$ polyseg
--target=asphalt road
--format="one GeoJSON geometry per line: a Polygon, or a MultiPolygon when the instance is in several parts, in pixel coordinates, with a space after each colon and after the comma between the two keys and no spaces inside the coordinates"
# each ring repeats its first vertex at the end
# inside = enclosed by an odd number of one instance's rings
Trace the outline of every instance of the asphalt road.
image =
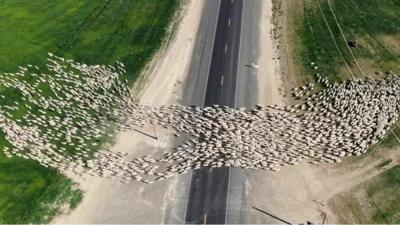
{"type": "MultiPolygon", "coordinates": [[[[228,176],[228,170],[219,171],[220,176],[210,175],[211,171],[206,169],[202,174],[195,171],[181,177],[178,184],[179,202],[170,208],[182,207],[173,217],[178,219],[170,220],[166,223],[198,223],[202,224],[213,223],[238,224],[248,224],[252,222],[273,224],[279,222],[275,218],[264,215],[252,207],[264,204],[268,195],[253,196],[260,193],[249,192],[255,178],[253,172],[237,168],[231,168],[228,176]],[[197,178],[191,181],[192,176],[197,178]],[[230,182],[225,179],[227,175],[230,182]],[[225,200],[220,199],[226,196],[225,200]]],[[[258,69],[249,67],[251,63],[258,64],[258,59],[260,52],[260,32],[267,29],[260,26],[269,26],[260,23],[262,12],[262,0],[248,0],[243,2],[239,50],[237,62],[237,72],[235,90],[228,90],[232,95],[230,99],[235,99],[235,107],[251,107],[258,103],[257,95],[259,91],[257,81],[260,77],[266,75],[259,73],[258,69]]],[[[204,0],[205,2],[199,28],[196,32],[197,36],[190,67],[185,85],[182,104],[187,105],[203,105],[206,101],[206,93],[211,66],[211,61],[216,41],[218,14],[221,4],[221,0],[204,0]]],[[[222,90],[215,90],[214,94],[222,98],[220,93],[226,90],[222,86],[227,85],[225,75],[235,75],[230,73],[222,73],[213,76],[214,88],[222,90]],[[218,86],[218,79],[221,83],[221,74],[225,77],[222,85],[218,86]]],[[[221,54],[222,49],[221,42],[218,50],[221,54]]],[[[263,64],[258,66],[262,68],[263,64]]]]}
{"type": "MultiPolygon", "coordinates": [[[[243,4],[243,0],[221,0],[219,3],[219,8],[216,28],[213,40],[213,44],[211,60],[208,65],[204,60],[204,55],[207,54],[207,48],[205,47],[198,58],[200,65],[196,72],[201,73],[205,68],[209,67],[207,79],[204,102],[203,106],[210,106],[215,104],[236,107],[236,94],[238,78],[237,77],[240,46],[243,4]]],[[[193,171],[185,217],[185,223],[190,224],[198,224],[202,223],[215,224],[223,224],[227,222],[227,215],[229,195],[230,168],[220,168],[216,169],[204,169],[193,171]]],[[[199,42],[205,46],[211,41],[199,42]]],[[[201,81],[196,85],[201,87],[201,81]]],[[[205,35],[206,39],[209,36],[205,35]]],[[[197,76],[198,78],[203,76],[197,76]]]]}
{"type": "MultiPolygon", "coordinates": [[[[236,97],[236,107],[245,107],[250,108],[258,103],[258,84],[257,82],[259,74],[257,69],[246,66],[252,63],[258,64],[260,35],[260,27],[264,24],[260,24],[262,5],[262,0],[248,0],[243,2],[242,22],[241,31],[241,38],[239,50],[239,55],[237,76],[236,97]]],[[[230,173],[230,179],[229,188],[227,217],[226,224],[248,224],[247,218],[253,216],[255,211],[250,204],[248,200],[249,195],[253,195],[253,193],[248,193],[249,177],[247,176],[253,172],[248,170],[248,171],[238,168],[231,168],[230,173]]],[[[261,67],[264,65],[258,65],[261,67]]]]}

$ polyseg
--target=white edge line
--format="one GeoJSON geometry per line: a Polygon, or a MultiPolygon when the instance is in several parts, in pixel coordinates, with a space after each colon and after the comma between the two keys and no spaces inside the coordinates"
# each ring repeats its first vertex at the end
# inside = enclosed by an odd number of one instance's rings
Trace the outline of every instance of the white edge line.
{"type": "Polygon", "coordinates": [[[240,66],[239,63],[241,58],[240,55],[242,43],[242,30],[243,18],[244,6],[244,2],[243,0],[242,14],[240,26],[241,27],[240,32],[239,47],[239,51],[237,65],[237,76],[235,88],[235,98],[234,105],[235,109],[237,105],[237,93],[239,76],[238,75],[240,66]]]}
{"type": "MultiPolygon", "coordinates": [[[[204,107],[204,103],[206,94],[207,86],[209,75],[210,66],[213,52],[214,47],[214,43],[217,30],[218,21],[220,9],[221,3],[222,0],[220,0],[218,7],[218,12],[216,17],[216,21],[214,29],[215,30],[212,41],[211,54],[211,56],[209,60],[208,67],[207,78],[205,84],[205,88],[203,97],[202,101],[204,107]]],[[[188,205],[189,202],[190,192],[192,185],[193,172],[192,171],[189,188],[187,201],[185,209],[184,216],[183,224],[187,223],[186,222],[186,218],[188,205]]],[[[215,0],[211,0],[211,2],[213,1],[215,0]]]]}

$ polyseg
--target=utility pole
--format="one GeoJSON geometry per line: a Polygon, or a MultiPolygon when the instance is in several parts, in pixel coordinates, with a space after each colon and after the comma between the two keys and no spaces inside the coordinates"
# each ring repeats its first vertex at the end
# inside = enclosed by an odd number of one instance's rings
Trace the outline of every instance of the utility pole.
{"type": "Polygon", "coordinates": [[[324,224],[326,220],[327,214],[324,212],[323,211],[324,219],[323,217],[322,225],[324,225],[324,224]]]}
{"type": "MultiPolygon", "coordinates": [[[[158,140],[158,137],[156,132],[155,123],[154,125],[153,121],[149,122],[151,123],[153,127],[154,135],[155,139],[158,140]]],[[[149,114],[153,112],[153,110],[148,107],[147,106],[147,110],[149,114]]]]}

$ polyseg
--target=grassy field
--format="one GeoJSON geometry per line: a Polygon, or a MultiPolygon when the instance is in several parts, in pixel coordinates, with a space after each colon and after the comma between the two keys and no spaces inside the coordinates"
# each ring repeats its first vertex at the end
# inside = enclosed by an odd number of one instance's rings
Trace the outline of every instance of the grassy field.
{"type": "Polygon", "coordinates": [[[337,196],[331,203],[334,207],[342,223],[349,223],[390,224],[400,223],[400,204],[398,204],[398,199],[400,199],[400,166],[398,165],[386,171],[380,175],[358,186],[353,190],[347,193],[337,196]]]}
{"type": "MultiPolygon", "coordinates": [[[[368,0],[320,0],[316,1],[302,0],[303,6],[292,10],[291,14],[296,15],[297,20],[294,22],[296,37],[293,41],[294,58],[301,75],[300,80],[307,80],[318,72],[332,81],[338,81],[354,77],[359,78],[376,75],[380,72],[392,71],[400,74],[400,19],[399,15],[400,7],[400,1],[384,0],[380,1],[368,0]],[[359,44],[357,48],[348,48],[347,40],[357,40],[359,44]],[[318,71],[313,70],[310,66],[310,62],[316,62],[318,66],[318,71]]],[[[382,146],[392,148],[400,144],[398,140],[400,136],[400,126],[395,126],[394,131],[398,138],[391,132],[383,141],[382,146]]]]}
{"type": "Polygon", "coordinates": [[[60,212],[62,208],[67,209],[75,208],[82,197],[83,193],[75,187],[71,180],[67,179],[55,171],[47,169],[34,162],[17,159],[6,160],[2,159],[0,166],[0,219],[0,223],[4,224],[13,223],[23,224],[30,223],[47,223],[55,215],[60,212]]]}
{"type": "MultiPolygon", "coordinates": [[[[140,75],[141,70],[161,44],[173,16],[180,4],[180,0],[121,0],[117,1],[105,0],[94,1],[62,0],[51,1],[3,0],[0,5],[0,72],[15,72],[19,65],[29,64],[44,65],[48,52],[90,64],[112,64],[117,60],[126,64],[127,78],[131,83],[140,75]]],[[[17,158],[7,159],[0,152],[0,223],[37,223],[49,221],[65,204],[72,208],[76,207],[82,196],[82,192],[75,188],[73,182],[55,171],[43,167],[34,162],[17,158]]],[[[1,89],[0,93],[7,97],[1,104],[6,104],[21,100],[12,89],[1,89]]],[[[0,130],[0,148],[8,144],[0,130]]],[[[13,112],[13,116],[18,117],[23,116],[23,110],[13,112]]]]}
{"type": "Polygon", "coordinates": [[[67,0],[50,1],[40,0],[33,2],[22,0],[7,0],[0,3],[0,34],[0,53],[0,71],[14,71],[17,65],[30,64],[43,64],[48,52],[53,52],[58,55],[68,57],[81,62],[96,64],[112,64],[117,60],[121,61],[127,66],[127,70],[130,80],[134,80],[150,57],[160,46],[170,21],[179,4],[179,0],[127,0],[113,1],[109,0],[89,1],[67,0]]]}
{"type": "MultiPolygon", "coordinates": [[[[361,78],[367,75],[374,77],[379,76],[382,72],[391,71],[400,74],[400,13],[400,1],[384,0],[379,1],[369,0],[303,0],[295,2],[297,7],[291,7],[289,12],[295,19],[292,23],[295,28],[293,37],[291,41],[294,54],[293,59],[300,74],[299,81],[312,80],[317,72],[334,82],[354,77],[361,78]],[[349,40],[358,40],[358,47],[349,49],[348,44],[349,40]],[[319,67],[317,71],[311,68],[310,62],[315,62],[319,67]]],[[[342,194],[333,200],[333,204],[342,223],[400,223],[400,208],[397,201],[400,197],[400,166],[396,166],[383,174],[361,185],[348,193],[342,194]]],[[[400,135],[400,126],[396,126],[390,134],[382,141],[381,146],[385,148],[394,148],[400,144],[397,139],[400,135]]],[[[377,169],[381,169],[389,165],[392,161],[388,160],[381,163],[377,169]]]]}
{"type": "MultiPolygon", "coordinates": [[[[376,76],[378,72],[392,71],[400,74],[400,18],[397,14],[400,10],[400,2],[388,0],[377,1],[371,0],[320,0],[316,1],[302,0],[302,4],[297,3],[299,7],[291,10],[296,19],[294,23],[295,29],[293,44],[294,60],[300,75],[299,80],[313,80],[317,72],[325,76],[331,81],[335,82],[351,78],[360,78],[368,76],[376,76]],[[357,40],[359,44],[357,48],[349,48],[347,42],[351,40],[357,40]],[[318,66],[318,71],[313,70],[309,62],[316,62],[318,66]]],[[[382,145],[387,148],[392,148],[399,145],[400,133],[400,127],[398,124],[389,135],[383,140],[382,145]]]]}
{"type": "Polygon", "coordinates": [[[303,8],[295,9],[292,13],[298,16],[295,24],[297,36],[295,50],[296,54],[295,59],[300,65],[301,73],[311,77],[315,72],[309,66],[309,62],[316,62],[319,67],[318,72],[327,76],[330,80],[335,81],[352,77],[351,73],[356,77],[361,77],[365,74],[371,74],[377,71],[387,71],[391,70],[400,72],[400,65],[399,61],[400,51],[398,44],[400,40],[400,18],[397,12],[400,12],[400,2],[396,1],[386,0],[377,1],[371,0],[336,0],[332,1],[324,0],[314,1],[304,0],[303,8]],[[357,48],[352,48],[353,57],[347,46],[348,40],[357,40],[359,44],[357,48]]]}
{"type": "Polygon", "coordinates": [[[396,126],[395,126],[385,139],[381,142],[381,146],[382,146],[388,149],[392,149],[399,145],[400,135],[400,128],[399,124],[396,126]]]}

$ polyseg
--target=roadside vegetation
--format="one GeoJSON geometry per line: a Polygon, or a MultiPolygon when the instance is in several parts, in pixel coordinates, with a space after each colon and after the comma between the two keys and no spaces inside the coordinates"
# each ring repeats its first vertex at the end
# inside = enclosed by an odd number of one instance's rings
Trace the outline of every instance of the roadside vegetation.
{"type": "Polygon", "coordinates": [[[35,223],[46,223],[50,221],[53,216],[66,209],[73,209],[81,199],[83,194],[71,180],[67,179],[62,175],[53,170],[43,167],[37,163],[32,161],[24,160],[15,157],[11,159],[2,158],[0,164],[0,223],[5,224],[14,223],[18,224],[35,223]]]}
{"type": "MultiPolygon", "coordinates": [[[[317,72],[326,77],[333,82],[351,78],[361,78],[378,76],[391,71],[400,74],[400,18],[397,14],[400,10],[400,2],[388,0],[377,1],[369,0],[362,1],[354,0],[321,0],[315,1],[303,0],[302,8],[296,9],[293,13],[298,18],[295,22],[296,37],[293,41],[295,56],[293,56],[301,75],[300,80],[307,80],[310,76],[314,80],[317,72]],[[348,42],[357,41],[357,47],[350,47],[348,42]],[[309,64],[314,61],[318,67],[316,70],[309,64]]],[[[392,148],[400,144],[400,126],[396,125],[383,141],[381,145],[387,148],[392,148]]]]}
{"type": "MultiPolygon", "coordinates": [[[[180,4],[180,0],[140,0],[130,1],[126,0],[118,1],[103,0],[95,1],[62,0],[52,1],[39,0],[33,2],[25,0],[6,0],[0,2],[0,73],[18,71],[18,66],[29,64],[43,66],[46,62],[47,52],[52,52],[59,56],[90,64],[112,64],[117,60],[125,64],[127,72],[126,79],[132,84],[157,50],[161,45],[171,21],[180,4]]],[[[76,207],[82,198],[83,194],[71,180],[51,169],[43,167],[35,162],[15,157],[6,159],[0,152],[0,223],[44,223],[49,221],[58,213],[63,210],[76,207]]],[[[6,96],[6,100],[1,100],[0,104],[5,104],[18,102],[23,103],[18,94],[13,89],[0,89],[0,94],[6,96]]],[[[16,118],[23,116],[27,109],[23,107],[11,113],[16,118]]],[[[10,144],[4,139],[4,134],[0,130],[0,149],[10,144]]],[[[67,154],[73,154],[73,149],[67,154]]],[[[45,86],[42,91],[47,91],[45,86]]]]}
{"type": "Polygon", "coordinates": [[[400,17],[397,16],[400,9],[400,3],[396,1],[386,0],[379,1],[369,0],[362,1],[356,0],[324,0],[314,1],[304,0],[303,9],[297,9],[294,13],[299,16],[295,23],[298,40],[295,40],[296,61],[301,62],[300,68],[304,74],[311,76],[318,72],[326,76],[333,81],[350,78],[352,73],[359,78],[374,74],[378,71],[383,72],[392,70],[395,71],[400,71],[399,57],[400,55],[400,48],[398,44],[400,40],[400,17]],[[357,47],[351,48],[351,53],[348,46],[348,41],[358,41],[357,47]],[[311,69],[310,62],[314,62],[319,66],[318,71],[311,69]]]}
{"type": "Polygon", "coordinates": [[[340,219],[340,223],[372,224],[395,224],[400,223],[400,204],[398,204],[398,199],[400,199],[400,166],[397,165],[384,172],[380,175],[359,185],[348,192],[337,196],[333,198],[330,203],[336,211],[335,213],[340,219]]]}
{"type": "MultiPolygon", "coordinates": [[[[386,72],[392,72],[400,74],[400,23],[400,2],[388,0],[375,1],[371,0],[302,0],[294,2],[287,13],[293,17],[288,26],[294,25],[295,29],[291,30],[290,40],[293,53],[292,58],[296,65],[298,80],[302,82],[316,79],[316,74],[319,73],[333,82],[351,78],[380,77],[386,72]],[[350,47],[349,42],[357,42],[356,46],[350,47]],[[309,65],[314,62],[314,66],[309,65]]],[[[379,170],[387,170],[380,175],[349,192],[334,198],[334,206],[343,223],[400,223],[400,209],[396,201],[400,196],[400,166],[393,167],[396,161],[391,159],[386,159],[375,168],[379,170]]],[[[398,123],[381,143],[379,151],[396,150],[400,145],[400,127],[398,123]]],[[[366,157],[378,157],[374,146],[373,151],[358,158],[363,161],[366,157]]],[[[352,162],[358,159],[348,160],[352,162]]]]}

